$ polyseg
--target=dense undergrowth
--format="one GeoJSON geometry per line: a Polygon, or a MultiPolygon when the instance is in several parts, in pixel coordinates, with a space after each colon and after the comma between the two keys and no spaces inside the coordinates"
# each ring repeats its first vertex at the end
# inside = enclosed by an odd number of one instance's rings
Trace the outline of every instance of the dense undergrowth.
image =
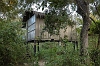
{"type": "Polygon", "coordinates": [[[77,50],[78,49],[75,50],[73,46],[75,44],[68,42],[64,43],[66,44],[66,47],[62,45],[57,44],[59,43],[52,42],[54,43],[47,42],[45,43],[41,46],[41,50],[38,54],[38,59],[41,59],[45,61],[46,66],[100,66],[100,50],[98,49],[93,48],[93,46],[90,50],[89,48],[89,56],[88,56],[90,60],[89,63],[85,64],[80,61],[84,58],[81,56],[80,55],[79,51],[80,53],[79,49],[77,50]]]}
{"type": "Polygon", "coordinates": [[[78,51],[73,49],[73,44],[72,43],[68,43],[66,48],[62,47],[64,46],[59,46],[58,44],[52,43],[53,44],[49,43],[45,43],[42,47],[42,51],[39,53],[41,54],[40,59],[42,55],[42,60],[43,58],[46,62],[46,66],[82,66],[82,63],[81,65],[79,55],[78,51]]]}
{"type": "Polygon", "coordinates": [[[25,57],[27,52],[26,51],[25,39],[24,41],[23,37],[23,31],[21,30],[21,26],[19,22],[17,22],[5,21],[7,20],[0,22],[0,66],[15,66],[16,64],[20,64],[24,62],[25,62],[26,58],[25,57]]]}
{"type": "Polygon", "coordinates": [[[0,22],[0,66],[14,66],[20,64],[27,63],[31,63],[31,66],[39,66],[38,63],[39,60],[44,60],[45,64],[45,66],[100,66],[100,50],[95,48],[95,44],[97,44],[93,41],[96,41],[92,38],[93,39],[89,41],[89,55],[90,63],[86,64],[81,63],[81,59],[84,58],[80,56],[80,54],[79,45],[78,48],[74,49],[74,44],[70,42],[67,41],[67,40],[61,45],[56,42],[48,42],[40,43],[40,51],[35,54],[34,53],[33,49],[33,44],[29,44],[31,43],[27,44],[29,45],[25,44],[25,40],[23,38],[23,32],[21,28],[20,27],[20,23],[18,22],[10,22],[2,21],[4,22],[0,22]]]}

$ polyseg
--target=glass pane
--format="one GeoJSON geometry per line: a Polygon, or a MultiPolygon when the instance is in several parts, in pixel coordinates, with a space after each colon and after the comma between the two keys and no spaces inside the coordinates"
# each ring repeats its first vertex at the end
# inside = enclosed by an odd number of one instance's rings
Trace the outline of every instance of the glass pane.
{"type": "Polygon", "coordinates": [[[35,36],[35,30],[29,33],[28,34],[28,41],[34,40],[35,36]]]}
{"type": "Polygon", "coordinates": [[[35,30],[31,32],[31,40],[34,40],[35,36],[35,30]]]}
{"type": "Polygon", "coordinates": [[[29,26],[35,22],[35,15],[33,15],[28,21],[28,26],[29,26]]]}
{"type": "Polygon", "coordinates": [[[35,23],[29,27],[28,28],[28,32],[29,32],[35,29],[35,23]]]}

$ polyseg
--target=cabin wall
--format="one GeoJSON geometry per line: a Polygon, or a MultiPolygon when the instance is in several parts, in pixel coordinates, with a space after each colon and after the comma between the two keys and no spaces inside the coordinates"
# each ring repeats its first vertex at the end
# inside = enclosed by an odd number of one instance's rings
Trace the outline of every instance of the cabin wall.
{"type": "Polygon", "coordinates": [[[68,40],[70,37],[71,28],[67,26],[67,29],[60,29],[60,36],[63,40],[64,36],[67,36],[68,40]]]}
{"type": "Polygon", "coordinates": [[[49,33],[45,31],[43,32],[43,30],[42,29],[44,28],[45,24],[44,24],[44,19],[36,18],[36,24],[35,25],[36,25],[36,32],[35,31],[36,39],[38,39],[39,37],[41,37],[41,40],[51,40],[51,39],[54,39],[54,40],[59,40],[61,37],[63,40],[64,36],[67,36],[68,40],[72,40],[72,41],[75,41],[76,39],[78,37],[76,36],[76,30],[75,30],[75,26],[72,28],[70,26],[67,26],[67,29],[60,29],[60,33],[59,33],[60,35],[52,35],[51,37],[49,33]],[[43,34],[41,35],[41,33],[43,34]],[[42,32],[43,32],[43,33],[42,32]]]}
{"type": "Polygon", "coordinates": [[[41,36],[42,40],[51,40],[52,39],[59,40],[59,36],[55,35],[50,36],[50,34],[46,31],[43,32],[42,28],[43,29],[45,25],[44,23],[44,19],[42,19],[36,18],[36,40],[39,36],[40,38],[41,36]]]}
{"type": "Polygon", "coordinates": [[[44,20],[42,19],[36,18],[36,25],[35,23],[36,27],[36,38],[40,37],[41,35],[42,30],[44,26],[44,20]]]}
{"type": "Polygon", "coordinates": [[[71,26],[67,26],[66,29],[60,29],[60,38],[62,38],[63,39],[66,35],[67,37],[67,38],[70,42],[72,39],[72,41],[76,40],[77,36],[76,38],[76,35],[73,35],[73,33],[76,34],[76,32],[75,25],[72,29],[71,26]]]}

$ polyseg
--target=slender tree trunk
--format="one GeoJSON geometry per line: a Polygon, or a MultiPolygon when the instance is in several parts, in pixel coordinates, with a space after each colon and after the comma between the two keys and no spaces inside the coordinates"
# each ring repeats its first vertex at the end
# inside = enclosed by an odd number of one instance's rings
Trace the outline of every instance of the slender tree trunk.
{"type": "Polygon", "coordinates": [[[88,45],[88,26],[89,28],[88,21],[89,21],[88,17],[83,17],[83,26],[81,30],[80,37],[80,54],[81,56],[85,56],[88,55],[88,49],[87,51],[88,45]]]}
{"type": "MultiPolygon", "coordinates": [[[[88,57],[88,31],[90,23],[89,14],[89,2],[88,4],[87,0],[76,0],[77,6],[77,13],[81,15],[83,19],[83,26],[81,30],[80,37],[80,55],[84,57],[88,57]]],[[[86,60],[82,60],[83,63],[87,63],[88,59],[84,59],[86,60]]]]}
{"type": "Polygon", "coordinates": [[[77,4],[77,13],[81,15],[83,19],[83,26],[81,30],[80,37],[80,54],[83,55],[87,55],[88,51],[87,53],[88,43],[88,30],[90,22],[89,15],[89,3],[87,1],[83,0],[76,0],[77,4]]]}

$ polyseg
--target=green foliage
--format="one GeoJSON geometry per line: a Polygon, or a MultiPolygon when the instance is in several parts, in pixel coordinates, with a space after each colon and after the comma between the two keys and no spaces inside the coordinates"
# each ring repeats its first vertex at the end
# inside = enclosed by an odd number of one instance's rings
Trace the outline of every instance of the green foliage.
{"type": "Polygon", "coordinates": [[[41,57],[40,58],[45,61],[46,65],[47,66],[86,66],[83,64],[81,64],[80,60],[81,56],[80,58],[78,51],[74,51],[73,48],[73,47],[72,43],[67,42],[66,44],[66,48],[65,48],[61,45],[62,46],[58,45],[55,41],[55,43],[45,43],[43,44],[41,49],[40,54],[41,57]]]}
{"type": "Polygon", "coordinates": [[[92,49],[90,53],[90,57],[92,61],[94,66],[100,66],[100,49],[92,49]]]}
{"type": "Polygon", "coordinates": [[[34,0],[0,0],[0,7],[1,9],[0,9],[0,14],[1,15],[0,18],[5,17],[7,19],[11,20],[11,19],[19,18],[23,13],[25,10],[32,10],[31,6],[34,4],[34,0]],[[19,16],[19,15],[21,15],[19,16]],[[1,14],[2,14],[2,15],[1,14]]]}
{"type": "Polygon", "coordinates": [[[68,24],[69,25],[72,26],[74,24],[69,18],[66,12],[66,10],[59,10],[57,13],[57,11],[53,9],[52,11],[51,9],[49,13],[46,13],[45,20],[45,26],[44,30],[48,31],[51,35],[54,34],[59,34],[59,30],[63,28],[66,28],[68,24]]]}
{"type": "Polygon", "coordinates": [[[41,43],[40,46],[41,44],[40,48],[40,52],[37,53],[35,57],[37,58],[36,61],[43,60],[44,61],[46,66],[99,66],[100,64],[100,58],[99,60],[100,56],[100,50],[94,49],[92,49],[96,47],[91,47],[90,45],[94,46],[96,44],[92,42],[96,41],[98,40],[95,40],[91,42],[92,39],[88,41],[92,43],[90,44],[89,45],[91,50],[89,54],[90,58],[90,63],[89,61],[88,65],[83,63],[81,63],[82,58],[84,60],[87,58],[83,56],[80,56],[79,51],[80,50],[74,50],[73,48],[73,44],[64,39],[63,41],[66,45],[63,46],[63,45],[64,44],[60,45],[56,42],[49,42],[41,43]]]}
{"type": "Polygon", "coordinates": [[[100,20],[96,21],[96,22],[91,24],[90,29],[90,35],[91,33],[94,34],[99,34],[100,30],[100,20]]]}
{"type": "MultiPolygon", "coordinates": [[[[57,34],[58,35],[59,34],[59,30],[63,28],[67,28],[67,24],[68,25],[72,26],[74,23],[70,18],[68,14],[70,13],[70,10],[68,10],[69,4],[70,1],[72,1],[72,0],[69,1],[67,0],[68,1],[62,0],[46,0],[42,1],[42,5],[41,3],[43,9],[46,7],[48,7],[48,11],[45,11],[46,16],[45,17],[45,26],[44,30],[48,31],[51,35],[53,34],[57,34]],[[49,3],[49,5],[46,4],[49,3]]],[[[70,7],[74,8],[74,3],[73,6],[70,7]]]]}
{"type": "Polygon", "coordinates": [[[15,64],[24,62],[23,61],[23,56],[24,56],[26,52],[25,48],[24,41],[22,38],[23,31],[22,33],[21,29],[20,26],[21,26],[19,22],[11,22],[4,20],[6,21],[2,20],[4,21],[0,21],[0,65],[3,66],[13,66],[15,64]]]}
{"type": "Polygon", "coordinates": [[[16,6],[17,6],[18,1],[16,0],[0,0],[0,9],[1,7],[0,12],[6,12],[14,9],[15,7],[16,6]]]}

